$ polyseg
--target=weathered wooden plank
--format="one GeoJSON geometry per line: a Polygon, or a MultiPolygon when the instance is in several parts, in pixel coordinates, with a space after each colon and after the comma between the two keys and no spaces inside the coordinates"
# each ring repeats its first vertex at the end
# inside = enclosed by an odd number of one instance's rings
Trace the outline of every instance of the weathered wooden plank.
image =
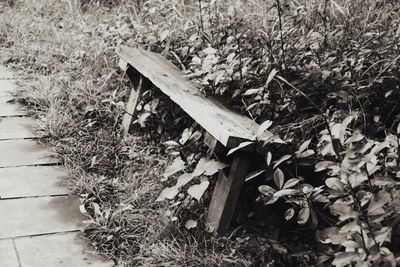
{"type": "Polygon", "coordinates": [[[15,116],[21,116],[26,115],[26,111],[23,110],[19,104],[15,102],[13,97],[5,96],[0,96],[0,117],[15,116]]]}
{"type": "Polygon", "coordinates": [[[58,196],[58,197],[25,198],[19,199],[0,200],[0,214],[5,215],[1,217],[0,226],[0,239],[11,238],[34,235],[61,232],[80,230],[82,226],[82,221],[86,219],[84,215],[80,213],[79,208],[80,202],[78,198],[58,196]]]}
{"type": "Polygon", "coordinates": [[[86,266],[101,267],[110,267],[114,266],[113,262],[107,260],[103,257],[92,252],[94,249],[88,246],[87,242],[79,236],[79,233],[63,233],[61,234],[54,234],[41,236],[17,238],[15,241],[16,249],[17,249],[22,266],[29,266],[34,267],[49,266],[82,267],[86,266]]]}
{"type": "Polygon", "coordinates": [[[207,215],[207,221],[206,219],[207,227],[212,231],[216,231],[221,234],[225,234],[229,229],[239,195],[250,165],[250,159],[244,155],[239,155],[234,158],[228,174],[226,175],[224,171],[220,171],[216,186],[215,186],[207,215]]]}
{"type": "Polygon", "coordinates": [[[34,134],[35,120],[28,117],[0,117],[0,140],[11,139],[32,138],[36,137],[35,132],[34,134]]]}
{"type": "Polygon", "coordinates": [[[12,96],[12,94],[16,92],[17,87],[14,80],[1,80],[0,78],[0,96],[12,96]]]}
{"type": "Polygon", "coordinates": [[[5,267],[19,267],[20,265],[19,266],[17,255],[15,249],[14,250],[13,240],[9,239],[5,240],[0,240],[0,266],[5,267]]]}
{"type": "Polygon", "coordinates": [[[13,77],[12,72],[8,70],[8,69],[3,66],[0,66],[0,80],[8,79],[12,79],[13,77]]]}
{"type": "Polygon", "coordinates": [[[246,140],[254,140],[256,131],[259,125],[250,119],[231,110],[226,107],[221,103],[210,97],[203,95],[193,83],[186,79],[178,68],[157,54],[137,48],[132,48],[125,46],[121,46],[116,50],[120,57],[153,83],[158,88],[167,95],[197,122],[222,144],[227,147],[234,147],[246,140]]]}
{"type": "Polygon", "coordinates": [[[0,140],[0,167],[12,167],[29,165],[54,164],[59,162],[58,158],[54,157],[54,153],[50,147],[40,144],[37,140],[21,139],[14,140],[0,140]]]}
{"type": "Polygon", "coordinates": [[[133,88],[131,90],[128,102],[126,104],[125,113],[122,120],[122,124],[123,134],[126,135],[128,134],[132,121],[132,120],[136,113],[136,108],[139,101],[143,86],[143,77],[139,77],[139,81],[138,85],[133,88]]]}
{"type": "Polygon", "coordinates": [[[0,198],[3,199],[9,198],[28,197],[46,196],[67,194],[70,193],[67,184],[67,173],[65,169],[57,166],[25,166],[19,167],[0,168],[0,198]]]}

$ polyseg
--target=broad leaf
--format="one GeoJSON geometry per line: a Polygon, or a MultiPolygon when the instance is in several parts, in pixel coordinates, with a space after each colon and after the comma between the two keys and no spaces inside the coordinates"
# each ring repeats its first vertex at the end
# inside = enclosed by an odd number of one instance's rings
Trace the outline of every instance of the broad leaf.
{"type": "Polygon", "coordinates": [[[258,187],[259,192],[264,195],[267,196],[272,196],[276,191],[275,189],[270,186],[266,185],[262,185],[258,187]]]}
{"type": "Polygon", "coordinates": [[[299,150],[295,152],[297,155],[303,152],[307,149],[310,144],[312,139],[310,139],[306,141],[299,147],[301,148],[297,149],[299,150]]]}
{"type": "Polygon", "coordinates": [[[273,123],[272,121],[268,120],[266,120],[266,121],[262,123],[259,127],[257,131],[257,136],[261,136],[273,123]]]}
{"type": "Polygon", "coordinates": [[[288,221],[292,218],[293,218],[294,214],[295,214],[295,210],[292,208],[291,208],[287,210],[286,211],[284,215],[285,220],[288,221]]]}
{"type": "Polygon", "coordinates": [[[300,182],[300,179],[298,178],[292,178],[290,179],[284,184],[283,189],[291,188],[292,187],[296,185],[300,182]]]}
{"type": "Polygon", "coordinates": [[[185,167],[185,162],[179,157],[177,157],[173,162],[172,164],[167,167],[163,174],[163,179],[162,177],[161,181],[166,181],[169,177],[177,172],[178,172],[184,169],[185,167]]]}
{"type": "Polygon", "coordinates": [[[215,160],[210,160],[205,163],[205,171],[204,175],[208,176],[212,176],[213,175],[219,171],[227,167],[229,165],[222,162],[215,160]]]}
{"type": "Polygon", "coordinates": [[[176,187],[166,187],[168,188],[164,188],[162,192],[160,194],[156,201],[162,201],[166,199],[173,199],[179,192],[178,188],[176,187]]]}
{"type": "Polygon", "coordinates": [[[333,262],[332,260],[332,265],[338,267],[351,266],[353,262],[354,262],[359,258],[359,254],[355,252],[339,252],[335,253],[335,254],[333,262]]]}
{"type": "Polygon", "coordinates": [[[289,155],[285,155],[281,157],[281,158],[274,162],[274,164],[273,168],[275,168],[281,164],[283,162],[291,158],[293,156],[289,155]]]}
{"type": "Polygon", "coordinates": [[[340,180],[340,179],[332,177],[333,178],[330,178],[326,179],[325,184],[326,184],[328,188],[338,191],[342,192],[344,189],[344,185],[340,180]]]}
{"type": "Polygon", "coordinates": [[[267,88],[269,84],[273,79],[278,72],[278,70],[274,69],[270,72],[270,73],[267,79],[267,81],[265,85],[267,88]]]}
{"type": "Polygon", "coordinates": [[[297,219],[298,224],[302,225],[306,224],[310,216],[310,208],[308,207],[303,207],[299,212],[297,219]]]}
{"type": "Polygon", "coordinates": [[[237,151],[247,147],[249,147],[249,146],[254,144],[254,142],[248,141],[244,142],[243,142],[236,147],[231,149],[231,150],[228,151],[227,156],[231,155],[232,154],[237,151]]]}
{"type": "Polygon", "coordinates": [[[277,168],[273,175],[274,182],[279,189],[281,189],[283,187],[284,181],[284,174],[282,170],[278,168],[278,170],[277,168]]]}
{"type": "Polygon", "coordinates": [[[205,180],[207,181],[203,181],[199,184],[194,185],[188,188],[187,192],[194,198],[198,200],[199,201],[203,195],[204,193],[207,189],[209,185],[209,181],[205,180]]]}

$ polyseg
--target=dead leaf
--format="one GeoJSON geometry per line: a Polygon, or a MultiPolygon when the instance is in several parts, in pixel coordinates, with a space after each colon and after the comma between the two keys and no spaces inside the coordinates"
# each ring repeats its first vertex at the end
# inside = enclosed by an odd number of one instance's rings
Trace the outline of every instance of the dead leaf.
{"type": "Polygon", "coordinates": [[[179,171],[183,170],[185,167],[185,162],[179,157],[177,157],[173,162],[172,164],[167,167],[163,174],[163,179],[162,177],[161,181],[165,181],[172,175],[179,171]]]}
{"type": "Polygon", "coordinates": [[[205,180],[207,181],[203,181],[199,184],[194,185],[188,188],[187,192],[194,198],[198,200],[199,201],[208,187],[209,185],[209,181],[205,180]]]}
{"type": "Polygon", "coordinates": [[[197,221],[191,219],[189,220],[185,223],[185,228],[189,230],[197,227],[197,221]]]}

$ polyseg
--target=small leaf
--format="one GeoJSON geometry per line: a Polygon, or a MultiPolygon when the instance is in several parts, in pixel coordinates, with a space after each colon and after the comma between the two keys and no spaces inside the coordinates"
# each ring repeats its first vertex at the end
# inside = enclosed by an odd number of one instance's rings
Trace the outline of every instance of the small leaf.
{"type": "Polygon", "coordinates": [[[310,216],[310,208],[308,207],[303,207],[300,211],[297,218],[297,221],[299,225],[303,225],[306,224],[310,216]]]}
{"type": "Polygon", "coordinates": [[[347,128],[350,123],[355,117],[356,116],[351,115],[344,119],[340,126],[340,131],[339,136],[340,142],[343,146],[344,142],[345,136],[347,128]]]}
{"type": "Polygon", "coordinates": [[[197,227],[197,221],[191,219],[189,220],[185,223],[185,228],[189,230],[197,227]]]}
{"type": "Polygon", "coordinates": [[[192,180],[195,176],[192,174],[188,173],[184,173],[178,177],[177,182],[175,186],[175,187],[179,188],[185,185],[192,180]]]}
{"type": "Polygon", "coordinates": [[[318,172],[322,171],[329,168],[331,166],[336,165],[336,163],[332,161],[320,161],[322,162],[318,162],[315,166],[315,171],[318,172]]]}
{"type": "Polygon", "coordinates": [[[262,194],[266,196],[270,196],[274,194],[276,191],[275,189],[270,186],[266,185],[262,185],[258,187],[259,192],[262,194]]]}
{"type": "Polygon", "coordinates": [[[199,184],[194,185],[188,188],[187,192],[194,198],[198,200],[199,201],[208,187],[209,185],[209,181],[205,180],[207,181],[203,181],[199,184]]]}
{"type": "Polygon", "coordinates": [[[189,139],[192,134],[192,129],[188,128],[186,128],[183,132],[181,137],[179,141],[180,144],[184,145],[189,139]]]}
{"type": "Polygon", "coordinates": [[[268,166],[270,165],[272,158],[272,154],[273,153],[269,152],[267,154],[266,162],[268,166]]]}
{"type": "Polygon", "coordinates": [[[307,150],[299,154],[298,153],[298,157],[299,159],[306,158],[315,154],[316,153],[312,150],[311,149],[307,150]]]}
{"type": "Polygon", "coordinates": [[[284,215],[285,220],[288,221],[292,218],[293,218],[294,214],[295,214],[295,210],[292,208],[291,208],[287,210],[286,211],[284,215]]]}
{"type": "Polygon", "coordinates": [[[219,171],[227,167],[228,165],[228,164],[215,160],[210,160],[205,163],[205,171],[204,175],[208,176],[212,176],[213,175],[219,171]]]}
{"type": "Polygon", "coordinates": [[[294,186],[300,182],[300,179],[296,178],[292,178],[290,179],[284,184],[283,189],[285,189],[290,188],[294,186]]]}
{"type": "Polygon", "coordinates": [[[203,174],[206,170],[205,163],[206,165],[207,159],[203,157],[203,158],[200,159],[197,164],[195,169],[192,174],[195,176],[199,176],[203,174]]]}
{"type": "Polygon", "coordinates": [[[274,193],[274,198],[279,198],[285,196],[289,196],[294,195],[298,193],[299,193],[299,191],[295,189],[284,189],[280,190],[274,193]]]}
{"type": "Polygon", "coordinates": [[[236,147],[231,149],[227,154],[227,156],[228,156],[239,150],[254,144],[254,142],[248,141],[244,142],[243,142],[236,147]]]}
{"type": "Polygon", "coordinates": [[[344,184],[339,180],[341,179],[335,178],[328,178],[327,180],[326,178],[325,184],[326,184],[328,188],[338,191],[343,192],[344,188],[344,184]]]}
{"type": "Polygon", "coordinates": [[[247,96],[256,94],[263,91],[264,89],[263,87],[259,87],[261,88],[249,89],[244,93],[243,92],[243,96],[247,96]]]}
{"type": "Polygon", "coordinates": [[[332,262],[332,265],[337,267],[350,266],[351,266],[352,262],[356,261],[360,256],[358,253],[354,252],[336,252],[334,258],[332,262]]]}
{"type": "Polygon", "coordinates": [[[383,191],[382,190],[379,194],[377,199],[371,199],[371,200],[368,207],[368,215],[374,216],[381,215],[385,213],[385,210],[383,209],[384,205],[390,201],[390,193],[383,191]]]}
{"type": "Polygon", "coordinates": [[[181,145],[175,141],[171,141],[173,140],[164,142],[165,145],[173,147],[181,145]]]}
{"type": "Polygon", "coordinates": [[[278,188],[281,189],[283,187],[284,179],[284,174],[282,170],[278,168],[274,173],[273,176],[274,181],[278,188]]]}
{"type": "Polygon", "coordinates": [[[265,86],[268,87],[269,84],[278,72],[276,69],[273,69],[270,73],[267,79],[267,81],[265,86]]]}
{"type": "Polygon", "coordinates": [[[157,201],[162,201],[166,199],[173,199],[179,192],[178,188],[176,187],[166,187],[168,188],[164,188],[162,192],[161,192],[159,196],[156,200],[157,201]]]}
{"type": "Polygon", "coordinates": [[[285,155],[281,157],[281,158],[274,162],[274,164],[273,168],[275,168],[281,164],[283,162],[291,158],[293,156],[291,155],[285,155]]]}
{"type": "Polygon", "coordinates": [[[245,179],[245,181],[248,181],[260,175],[261,174],[266,172],[266,170],[257,170],[259,171],[255,171],[249,174],[245,179]]]}
{"type": "Polygon", "coordinates": [[[261,136],[273,123],[272,121],[268,120],[267,120],[263,122],[259,127],[257,131],[257,136],[261,136]]]}
{"type": "Polygon", "coordinates": [[[177,157],[173,162],[172,164],[167,167],[163,174],[163,179],[160,180],[162,181],[166,181],[168,178],[169,177],[179,171],[183,170],[185,167],[185,162],[179,157],[177,157]]]}
{"type": "Polygon", "coordinates": [[[308,148],[310,144],[312,139],[308,139],[310,140],[305,141],[300,147],[297,152],[294,153],[299,154],[303,152],[308,148]]]}

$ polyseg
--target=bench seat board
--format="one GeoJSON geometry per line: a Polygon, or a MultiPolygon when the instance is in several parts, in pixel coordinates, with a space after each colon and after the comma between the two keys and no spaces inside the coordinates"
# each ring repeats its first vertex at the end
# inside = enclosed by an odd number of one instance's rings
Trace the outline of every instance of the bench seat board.
{"type": "Polygon", "coordinates": [[[259,125],[250,119],[236,112],[230,110],[221,103],[214,99],[206,96],[201,93],[194,83],[190,82],[175,65],[165,59],[160,55],[143,49],[124,46],[117,47],[117,54],[125,61],[150,81],[179,106],[208,132],[223,145],[228,148],[235,147],[242,142],[255,139],[255,132],[259,125]]]}

